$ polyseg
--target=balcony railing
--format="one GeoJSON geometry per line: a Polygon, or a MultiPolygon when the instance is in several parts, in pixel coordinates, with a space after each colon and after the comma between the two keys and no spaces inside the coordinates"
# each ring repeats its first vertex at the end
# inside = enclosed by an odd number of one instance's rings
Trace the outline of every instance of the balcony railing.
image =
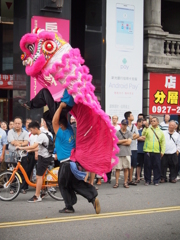
{"type": "Polygon", "coordinates": [[[164,47],[164,53],[169,56],[175,56],[180,57],[180,35],[170,34],[169,33],[165,40],[164,47]]]}

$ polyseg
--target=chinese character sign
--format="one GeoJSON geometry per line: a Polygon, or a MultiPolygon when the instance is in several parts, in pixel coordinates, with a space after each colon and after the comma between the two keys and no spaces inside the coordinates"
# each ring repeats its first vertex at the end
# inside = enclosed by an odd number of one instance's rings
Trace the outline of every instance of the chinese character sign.
{"type": "Polygon", "coordinates": [[[0,75],[0,89],[13,89],[13,75],[1,74],[0,75]]]}
{"type": "MultiPolygon", "coordinates": [[[[44,29],[48,31],[58,32],[62,35],[63,39],[67,42],[69,42],[69,38],[70,34],[69,35],[70,29],[70,21],[68,20],[57,18],[52,18],[37,16],[33,16],[31,20],[31,31],[35,28],[40,28],[44,29]]],[[[52,94],[54,100],[58,100],[62,97],[63,91],[60,83],[55,81],[54,80],[49,88],[48,86],[48,88],[52,94]]],[[[38,83],[36,79],[31,77],[31,84],[30,97],[31,99],[35,97],[38,92],[42,89],[42,86],[38,83]]]]}
{"type": "Polygon", "coordinates": [[[53,18],[37,16],[33,16],[31,20],[31,31],[36,27],[44,29],[48,31],[51,31],[58,32],[62,35],[63,39],[67,42],[69,42],[69,37],[70,21],[68,20],[57,18],[53,18]]]}
{"type": "Polygon", "coordinates": [[[166,74],[150,73],[150,92],[149,109],[149,113],[152,114],[175,114],[180,115],[180,93],[179,95],[180,87],[180,74],[166,74]]]}

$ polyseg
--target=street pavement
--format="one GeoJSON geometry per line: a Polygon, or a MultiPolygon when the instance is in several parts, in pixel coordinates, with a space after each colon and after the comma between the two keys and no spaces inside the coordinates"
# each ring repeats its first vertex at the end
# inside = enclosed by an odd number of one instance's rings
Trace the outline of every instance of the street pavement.
{"type": "Polygon", "coordinates": [[[30,189],[26,194],[21,194],[14,200],[10,202],[6,202],[0,201],[0,240],[13,240],[20,239],[30,240],[34,239],[43,240],[49,239],[78,240],[117,240],[122,239],[137,240],[171,240],[180,239],[180,181],[175,184],[169,183],[161,184],[157,186],[152,185],[148,186],[144,186],[144,180],[137,186],[132,186],[128,189],[123,188],[123,176],[121,176],[119,188],[115,189],[112,188],[115,182],[114,177],[111,184],[102,182],[98,190],[101,207],[101,214],[97,215],[94,210],[92,204],[82,197],[78,195],[78,203],[74,206],[75,210],[75,214],[60,214],[58,210],[64,208],[64,203],[61,201],[55,201],[49,196],[38,203],[28,203],[27,200],[34,195],[34,189],[30,189]]]}

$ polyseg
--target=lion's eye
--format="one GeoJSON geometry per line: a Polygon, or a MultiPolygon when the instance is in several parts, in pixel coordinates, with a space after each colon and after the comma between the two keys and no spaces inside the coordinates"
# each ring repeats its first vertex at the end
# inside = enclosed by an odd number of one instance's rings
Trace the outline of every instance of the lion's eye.
{"type": "Polygon", "coordinates": [[[28,43],[27,48],[31,53],[32,55],[34,52],[34,44],[29,44],[28,43]]]}
{"type": "Polygon", "coordinates": [[[56,50],[56,44],[52,41],[48,40],[44,42],[42,46],[42,49],[45,54],[51,54],[55,52],[56,50]]]}

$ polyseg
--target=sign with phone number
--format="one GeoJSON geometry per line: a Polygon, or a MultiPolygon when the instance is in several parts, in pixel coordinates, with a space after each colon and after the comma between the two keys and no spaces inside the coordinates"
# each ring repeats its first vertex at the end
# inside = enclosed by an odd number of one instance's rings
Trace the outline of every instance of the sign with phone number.
{"type": "Polygon", "coordinates": [[[149,108],[149,114],[169,114],[180,115],[180,74],[166,74],[150,73],[150,87],[149,108]]]}

